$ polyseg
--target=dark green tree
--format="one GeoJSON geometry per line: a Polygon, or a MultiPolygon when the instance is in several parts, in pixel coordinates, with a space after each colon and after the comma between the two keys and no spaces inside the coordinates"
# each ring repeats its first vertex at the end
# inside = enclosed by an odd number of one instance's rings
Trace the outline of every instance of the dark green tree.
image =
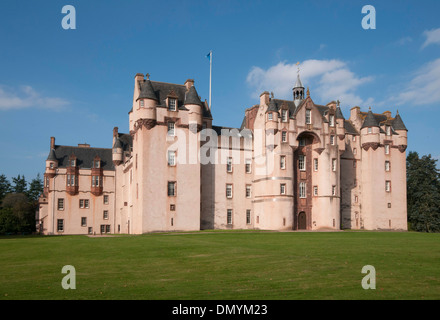
{"type": "Polygon", "coordinates": [[[440,172],[436,165],[437,159],[432,159],[431,155],[419,157],[418,152],[409,152],[407,159],[407,198],[408,220],[411,230],[422,232],[440,232],[440,172]]]}
{"type": "Polygon", "coordinates": [[[26,193],[27,191],[27,183],[23,174],[23,176],[18,175],[15,179],[14,177],[12,178],[13,184],[12,191],[15,193],[26,193]]]}
{"type": "Polygon", "coordinates": [[[6,176],[3,174],[1,174],[0,177],[0,205],[1,207],[1,202],[6,195],[7,194],[11,192],[12,192],[12,187],[6,176]]]}
{"type": "Polygon", "coordinates": [[[28,195],[29,200],[34,202],[38,201],[38,199],[43,190],[44,184],[43,186],[43,181],[41,178],[39,173],[38,173],[36,178],[32,180],[29,184],[29,188],[27,192],[27,197],[28,195]]]}
{"type": "Polygon", "coordinates": [[[23,193],[10,193],[5,196],[2,202],[2,211],[1,209],[2,216],[4,215],[3,219],[9,226],[11,222],[12,223],[16,223],[15,227],[11,229],[15,231],[7,231],[9,232],[31,232],[35,230],[35,207],[29,200],[27,196],[23,193]],[[12,218],[10,215],[11,211],[14,217],[12,218]]]}

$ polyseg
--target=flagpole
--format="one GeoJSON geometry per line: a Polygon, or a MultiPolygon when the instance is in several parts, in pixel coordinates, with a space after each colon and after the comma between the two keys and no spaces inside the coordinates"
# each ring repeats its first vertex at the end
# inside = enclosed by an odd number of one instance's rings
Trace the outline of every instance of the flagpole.
{"type": "Polygon", "coordinates": [[[211,89],[212,73],[212,50],[210,50],[210,72],[209,89],[209,108],[211,111],[211,89]]]}

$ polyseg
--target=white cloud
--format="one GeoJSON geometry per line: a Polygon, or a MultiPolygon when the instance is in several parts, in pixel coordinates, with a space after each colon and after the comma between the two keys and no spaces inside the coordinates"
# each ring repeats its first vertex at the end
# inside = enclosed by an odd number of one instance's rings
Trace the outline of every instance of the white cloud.
{"type": "Polygon", "coordinates": [[[426,37],[426,39],[424,43],[421,48],[422,49],[423,49],[429,45],[432,44],[440,44],[440,28],[437,29],[427,30],[423,33],[426,37]]]}
{"type": "Polygon", "coordinates": [[[425,105],[433,103],[440,103],[440,58],[437,59],[426,64],[413,73],[413,79],[405,86],[401,92],[391,97],[389,100],[397,105],[409,104],[410,105],[425,105]]]}
{"type": "MultiPolygon", "coordinates": [[[[350,106],[361,105],[374,102],[372,98],[362,99],[356,92],[357,88],[366,83],[371,81],[374,77],[360,77],[350,71],[346,63],[340,60],[332,59],[334,60],[307,60],[301,63],[300,68],[300,74],[302,82],[305,87],[310,87],[312,99],[317,96],[319,103],[326,103],[335,100],[340,100],[343,106],[350,106]]],[[[246,81],[253,90],[252,95],[257,97],[264,91],[273,91],[276,98],[292,99],[292,89],[295,83],[297,75],[297,65],[281,62],[265,70],[259,67],[253,67],[248,74],[246,81]]]]}
{"type": "Polygon", "coordinates": [[[10,88],[5,86],[0,86],[0,110],[12,110],[28,108],[41,108],[45,109],[60,110],[70,103],[66,100],[61,98],[53,97],[47,97],[43,96],[30,86],[22,86],[17,89],[10,88]]]}

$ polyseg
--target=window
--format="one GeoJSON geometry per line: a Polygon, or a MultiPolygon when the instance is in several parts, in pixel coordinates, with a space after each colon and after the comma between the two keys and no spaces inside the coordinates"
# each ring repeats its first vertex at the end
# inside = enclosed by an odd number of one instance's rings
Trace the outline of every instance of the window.
{"type": "Polygon", "coordinates": [[[355,199],[354,202],[357,203],[358,203],[358,196],[357,195],[353,198],[355,199]]]}
{"type": "Polygon", "coordinates": [[[287,142],[287,131],[282,131],[282,142],[287,142]]]}
{"type": "Polygon", "coordinates": [[[386,131],[386,135],[389,136],[391,136],[391,126],[387,125],[388,126],[385,126],[386,131]]]}
{"type": "Polygon", "coordinates": [[[335,145],[335,136],[334,135],[330,135],[330,143],[331,145],[335,145]]]}
{"type": "Polygon", "coordinates": [[[226,187],[226,197],[228,198],[232,198],[232,184],[227,184],[226,187]]]}
{"type": "Polygon", "coordinates": [[[62,219],[57,219],[57,231],[59,232],[63,232],[64,230],[64,220],[62,219]]]}
{"type": "Polygon", "coordinates": [[[246,224],[251,224],[251,211],[252,210],[248,209],[246,211],[246,224]]]}
{"type": "Polygon", "coordinates": [[[81,217],[81,226],[87,226],[87,218],[85,217],[81,217]]]}
{"type": "Polygon", "coordinates": [[[313,187],[313,192],[314,196],[318,196],[318,187],[316,186],[313,187]]]}
{"type": "Polygon", "coordinates": [[[286,184],[280,184],[280,193],[281,195],[285,195],[286,193],[286,184]]]}
{"type": "Polygon", "coordinates": [[[144,100],[141,100],[140,103],[140,107],[144,107],[144,100]]]}
{"type": "Polygon", "coordinates": [[[175,156],[176,152],[174,151],[168,151],[168,166],[175,166],[176,162],[175,164],[175,156]]]}
{"type": "Polygon", "coordinates": [[[353,135],[352,137],[352,141],[355,142],[356,140],[356,136],[353,135]]]}
{"type": "Polygon", "coordinates": [[[332,171],[334,171],[334,173],[337,169],[337,160],[336,159],[332,159],[332,171]]]}
{"type": "Polygon", "coordinates": [[[54,167],[54,163],[51,162],[50,165],[50,169],[53,169],[54,167]]]}
{"type": "Polygon", "coordinates": [[[170,181],[168,183],[168,196],[176,196],[176,182],[170,181]]]}
{"type": "Polygon", "coordinates": [[[49,182],[50,180],[47,176],[46,178],[46,187],[49,187],[49,182]]]}
{"type": "Polygon", "coordinates": [[[390,171],[390,161],[385,161],[385,171],[390,171]]]}
{"type": "Polygon", "coordinates": [[[89,200],[87,199],[80,199],[79,202],[79,207],[82,208],[89,208],[89,200]]]}
{"type": "Polygon", "coordinates": [[[282,110],[282,122],[287,122],[288,120],[288,110],[282,110]]]}
{"type": "Polygon", "coordinates": [[[92,234],[93,232],[93,231],[92,227],[88,227],[88,234],[92,234]]]}
{"type": "Polygon", "coordinates": [[[251,196],[251,185],[246,185],[246,194],[245,192],[246,198],[250,198],[251,196]]]}
{"type": "Polygon", "coordinates": [[[306,124],[310,124],[312,123],[311,120],[311,111],[310,109],[306,109],[306,120],[305,118],[306,124]]]}
{"type": "Polygon", "coordinates": [[[332,187],[332,196],[336,196],[336,187],[334,184],[332,187]]]}
{"type": "Polygon", "coordinates": [[[227,224],[230,225],[232,224],[232,209],[227,209],[227,224]]]}
{"type": "Polygon", "coordinates": [[[334,127],[335,125],[335,116],[333,115],[329,115],[329,123],[330,127],[334,127]]]}
{"type": "Polygon", "coordinates": [[[64,210],[64,198],[59,198],[57,202],[57,209],[60,210],[64,210]]]}
{"type": "Polygon", "coordinates": [[[175,211],[175,204],[170,204],[170,211],[175,211]]]}
{"type": "Polygon", "coordinates": [[[67,177],[67,186],[73,186],[71,187],[75,186],[75,183],[76,177],[77,176],[68,174],[67,177]]]}
{"type": "Polygon", "coordinates": [[[318,160],[316,157],[314,160],[314,171],[318,171],[318,160]]]}
{"type": "Polygon", "coordinates": [[[245,172],[247,173],[251,173],[251,159],[246,159],[245,168],[245,172]]]}
{"type": "Polygon", "coordinates": [[[273,120],[273,115],[271,111],[269,114],[268,112],[268,120],[271,121],[273,120]]]}
{"type": "Polygon", "coordinates": [[[99,160],[95,160],[94,163],[94,168],[100,168],[100,161],[99,160]]]}
{"type": "Polygon", "coordinates": [[[100,225],[100,229],[101,233],[110,233],[110,225],[100,225]]]}
{"type": "Polygon", "coordinates": [[[229,157],[227,159],[227,172],[231,173],[232,171],[232,159],[233,158],[229,157]]]}
{"type": "Polygon", "coordinates": [[[101,177],[99,176],[92,176],[92,187],[100,187],[101,183],[101,177]]]}
{"type": "Polygon", "coordinates": [[[103,213],[103,219],[107,220],[108,218],[108,210],[104,210],[103,213]]]}
{"type": "Polygon", "coordinates": [[[372,128],[370,127],[368,127],[368,133],[372,133],[372,128]]]}
{"type": "Polygon", "coordinates": [[[280,169],[284,170],[285,168],[286,170],[286,156],[280,156],[280,169]]]}
{"type": "Polygon", "coordinates": [[[298,166],[300,171],[305,171],[306,169],[306,156],[304,155],[299,155],[298,164],[298,166]]]}
{"type": "Polygon", "coordinates": [[[167,135],[170,136],[175,136],[175,123],[173,122],[168,122],[167,126],[168,128],[168,130],[167,135]]]}
{"type": "Polygon", "coordinates": [[[356,168],[356,160],[353,160],[353,168],[356,168]]]}
{"type": "Polygon", "coordinates": [[[108,195],[104,195],[103,198],[103,203],[105,204],[109,204],[109,196],[108,195]]]}
{"type": "Polygon", "coordinates": [[[391,192],[391,181],[387,180],[385,183],[385,191],[387,192],[391,192]]]}
{"type": "Polygon", "coordinates": [[[353,148],[353,154],[356,155],[357,153],[357,149],[355,148],[353,148]]]}
{"type": "Polygon", "coordinates": [[[384,147],[385,153],[386,155],[390,154],[390,145],[389,144],[385,144],[384,147]]]}
{"type": "Polygon", "coordinates": [[[176,111],[176,99],[172,98],[169,98],[169,102],[168,109],[170,111],[176,111]]]}
{"type": "Polygon", "coordinates": [[[304,182],[300,182],[299,185],[299,197],[302,198],[306,198],[306,183],[304,182]]]}
{"type": "Polygon", "coordinates": [[[299,146],[305,146],[306,145],[305,140],[306,139],[302,138],[300,139],[299,140],[299,146]]]}
{"type": "Polygon", "coordinates": [[[71,159],[70,161],[70,165],[71,167],[75,167],[76,165],[76,160],[75,159],[71,159]]]}

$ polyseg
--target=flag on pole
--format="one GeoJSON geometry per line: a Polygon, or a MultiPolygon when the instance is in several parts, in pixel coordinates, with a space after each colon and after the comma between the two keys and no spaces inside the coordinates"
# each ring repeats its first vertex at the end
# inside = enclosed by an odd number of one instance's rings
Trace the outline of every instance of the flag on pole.
{"type": "Polygon", "coordinates": [[[210,71],[209,88],[209,108],[211,111],[211,99],[212,93],[211,89],[212,75],[212,50],[205,56],[209,59],[210,63],[210,71]]]}

